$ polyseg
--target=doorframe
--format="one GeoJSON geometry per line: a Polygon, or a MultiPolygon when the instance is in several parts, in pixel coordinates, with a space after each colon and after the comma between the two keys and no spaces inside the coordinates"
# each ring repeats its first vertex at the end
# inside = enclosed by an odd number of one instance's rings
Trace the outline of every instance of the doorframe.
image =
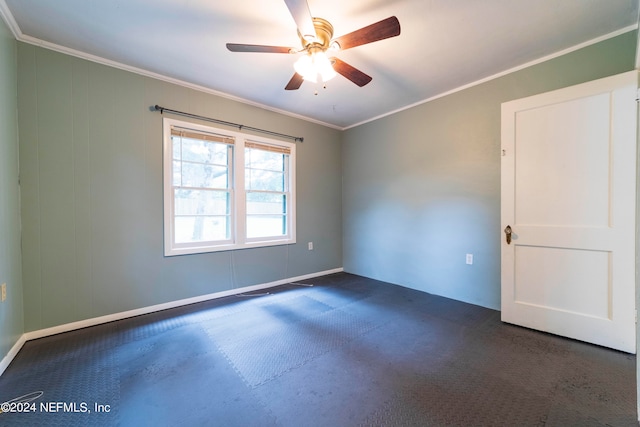
{"type": "MultiPolygon", "coordinates": [[[[636,274],[635,281],[635,294],[636,298],[635,303],[636,343],[636,382],[637,386],[636,395],[636,407],[638,420],[640,423],[640,358],[638,357],[640,346],[640,328],[638,324],[638,307],[640,307],[640,121],[638,121],[638,127],[636,133],[636,226],[636,255],[635,270],[636,274]]],[[[636,71],[638,74],[638,85],[640,88],[640,31],[638,31],[638,40],[636,58],[636,71]]],[[[636,95],[636,102],[640,102],[640,89],[638,89],[636,95]]],[[[638,120],[640,120],[640,106],[636,111],[638,120]]]]}

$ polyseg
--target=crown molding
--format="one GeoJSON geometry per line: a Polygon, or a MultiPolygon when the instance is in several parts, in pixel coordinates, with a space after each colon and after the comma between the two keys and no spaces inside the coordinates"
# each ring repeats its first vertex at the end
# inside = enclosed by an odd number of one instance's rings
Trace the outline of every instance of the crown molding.
{"type": "MultiPolygon", "coordinates": [[[[0,15],[18,41],[37,46],[133,73],[213,95],[287,116],[341,131],[347,130],[389,116],[461,91],[547,61],[597,43],[640,28],[640,10],[635,24],[604,35],[557,52],[520,65],[473,82],[433,96],[406,106],[345,127],[335,125],[242,98],[153,72],[114,61],[84,52],[72,49],[23,34],[4,0],[0,0],[0,15]]],[[[636,49],[635,68],[640,70],[640,30],[636,49]]]]}
{"type": "MultiPolygon", "coordinates": [[[[456,88],[406,106],[372,118],[346,127],[342,130],[350,129],[397,113],[461,91],[484,83],[547,61],[567,54],[589,46],[640,28],[640,23],[635,24],[607,34],[551,54],[492,75],[487,77],[456,88]]],[[[638,50],[636,56],[636,68],[640,69],[638,65],[640,50],[638,50]]],[[[640,36],[638,42],[640,45],[640,36]]],[[[639,45],[636,49],[640,49],[639,45]]]]}
{"type": "Polygon", "coordinates": [[[90,61],[96,63],[173,84],[220,97],[287,116],[313,123],[326,127],[338,130],[344,130],[341,127],[287,111],[232,95],[168,76],[118,62],[46,41],[27,35],[23,34],[20,28],[6,4],[5,0],[0,0],[0,15],[8,26],[16,40],[22,42],[90,61]]]}
{"type": "Polygon", "coordinates": [[[15,38],[18,40],[24,36],[22,32],[5,2],[5,0],[0,0],[0,16],[7,25],[15,38]]]}

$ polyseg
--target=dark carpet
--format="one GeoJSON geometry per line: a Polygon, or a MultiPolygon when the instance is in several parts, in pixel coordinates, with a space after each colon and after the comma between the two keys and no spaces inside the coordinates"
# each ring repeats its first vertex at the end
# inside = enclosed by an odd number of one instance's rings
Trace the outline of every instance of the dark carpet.
{"type": "Polygon", "coordinates": [[[252,294],[228,297],[142,316],[27,342],[0,379],[0,403],[14,400],[8,412],[0,413],[1,426],[450,426],[637,426],[635,356],[502,323],[499,312],[357,276],[342,273],[309,280],[313,287],[291,284],[252,294]],[[20,403],[14,399],[40,390],[43,394],[34,400],[20,403]]]}

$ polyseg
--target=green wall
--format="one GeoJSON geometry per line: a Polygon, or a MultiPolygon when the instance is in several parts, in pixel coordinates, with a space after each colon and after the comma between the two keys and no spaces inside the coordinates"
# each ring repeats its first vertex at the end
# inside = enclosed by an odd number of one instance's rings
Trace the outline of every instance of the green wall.
{"type": "Polygon", "coordinates": [[[348,130],[343,134],[343,187],[344,267],[346,271],[495,309],[500,308],[500,240],[502,236],[500,220],[500,109],[503,102],[584,82],[634,69],[637,32],[633,31],[398,113],[348,130]],[[466,253],[474,253],[474,265],[465,265],[466,253]]]}
{"type": "Polygon", "coordinates": [[[17,114],[17,71],[16,42],[3,20],[0,19],[0,284],[7,283],[7,299],[0,304],[0,361],[5,357],[23,333],[23,311],[20,240],[20,205],[18,175],[18,137],[17,114]]]}
{"type": "Polygon", "coordinates": [[[499,308],[500,286],[500,106],[502,102],[634,69],[636,36],[634,31],[343,132],[241,103],[17,42],[23,247],[24,329],[29,331],[180,299],[344,267],[346,271],[493,308],[499,308]],[[166,258],[162,254],[162,185],[161,114],[148,110],[153,104],[304,137],[306,142],[298,145],[298,245],[166,258]],[[474,253],[474,266],[465,265],[465,253],[474,253]],[[314,241],[314,251],[307,251],[307,241],[314,241]]]}
{"type": "Polygon", "coordinates": [[[341,155],[339,131],[223,98],[65,55],[24,43],[18,43],[20,160],[22,187],[23,263],[25,330],[30,331],[172,301],[334,269],[342,267],[341,192],[341,155]],[[303,137],[305,141],[297,145],[297,245],[173,257],[163,257],[162,115],[149,109],[156,104],[169,108],[303,137]],[[307,250],[308,241],[314,241],[314,251],[307,250]]]}

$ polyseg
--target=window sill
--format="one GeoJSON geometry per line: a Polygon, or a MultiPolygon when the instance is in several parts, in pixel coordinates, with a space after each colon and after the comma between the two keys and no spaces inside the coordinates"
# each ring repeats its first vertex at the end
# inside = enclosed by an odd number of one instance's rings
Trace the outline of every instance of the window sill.
{"type": "Polygon", "coordinates": [[[279,239],[277,240],[257,241],[247,242],[243,244],[229,244],[210,246],[196,246],[181,248],[171,248],[165,249],[164,257],[199,254],[230,251],[249,249],[296,244],[296,239],[279,239]]]}

